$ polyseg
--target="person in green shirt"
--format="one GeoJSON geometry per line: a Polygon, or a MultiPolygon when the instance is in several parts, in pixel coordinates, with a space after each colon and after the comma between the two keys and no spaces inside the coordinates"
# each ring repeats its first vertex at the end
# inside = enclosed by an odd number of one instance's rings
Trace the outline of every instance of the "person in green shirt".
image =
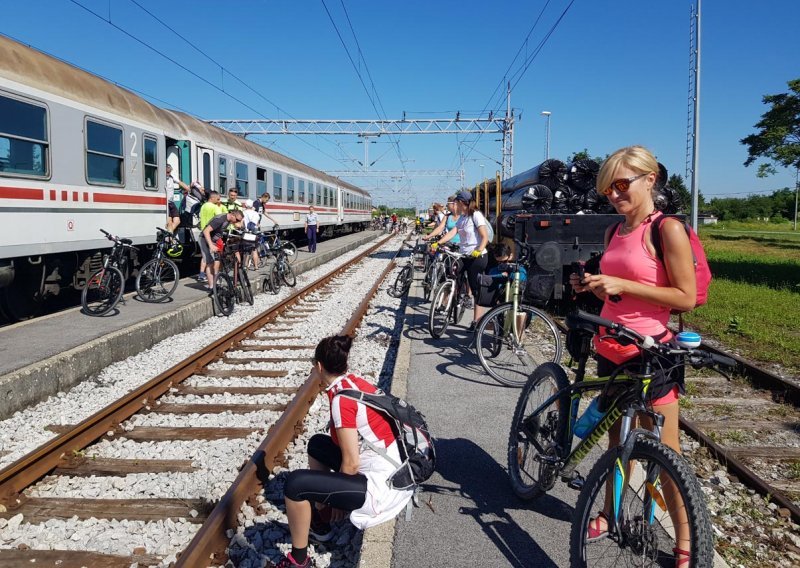
{"type": "MultiPolygon", "coordinates": [[[[228,211],[220,202],[221,198],[219,193],[215,191],[210,191],[208,201],[204,203],[200,209],[199,216],[199,228],[201,232],[201,239],[203,230],[210,221],[217,215],[228,211]]],[[[197,277],[198,282],[207,282],[207,276],[205,272],[206,266],[206,261],[204,257],[201,257],[200,271],[197,277]]]]}

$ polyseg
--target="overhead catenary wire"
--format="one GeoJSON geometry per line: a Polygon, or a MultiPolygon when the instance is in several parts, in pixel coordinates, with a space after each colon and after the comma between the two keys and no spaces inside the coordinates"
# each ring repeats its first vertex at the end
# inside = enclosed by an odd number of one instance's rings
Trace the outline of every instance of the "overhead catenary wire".
{"type": "MultiPolygon", "coordinates": [[[[104,22],[121,32],[138,43],[169,61],[207,85],[227,96],[264,119],[268,119],[268,117],[250,105],[214,83],[190,69],[178,61],[111,21],[110,18],[106,18],[76,0],[69,0],[74,4],[104,22]]],[[[329,158],[343,165],[347,165],[342,161],[299,136],[295,135],[300,141],[329,158]]],[[[180,36],[185,41],[198,51],[202,53],[231,76],[244,84],[241,80],[208,56],[195,46],[188,40],[180,36]]],[[[167,25],[159,19],[152,16],[163,25],[167,25]]],[[[274,103],[265,98],[269,103],[274,105],[274,103]]],[[[173,29],[169,28],[173,33],[173,29]]],[[[253,89],[246,85],[251,90],[253,89]]]]}

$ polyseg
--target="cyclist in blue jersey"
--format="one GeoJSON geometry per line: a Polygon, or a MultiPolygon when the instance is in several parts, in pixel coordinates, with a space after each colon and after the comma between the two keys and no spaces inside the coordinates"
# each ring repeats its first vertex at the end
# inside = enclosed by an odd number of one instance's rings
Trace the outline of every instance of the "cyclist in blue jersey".
{"type": "MultiPolygon", "coordinates": [[[[426,241],[436,236],[445,234],[449,231],[454,228],[459,217],[458,213],[455,212],[454,201],[454,195],[447,198],[447,212],[432,232],[421,238],[426,241]]],[[[450,242],[457,244],[460,242],[460,238],[457,234],[450,242]]]]}

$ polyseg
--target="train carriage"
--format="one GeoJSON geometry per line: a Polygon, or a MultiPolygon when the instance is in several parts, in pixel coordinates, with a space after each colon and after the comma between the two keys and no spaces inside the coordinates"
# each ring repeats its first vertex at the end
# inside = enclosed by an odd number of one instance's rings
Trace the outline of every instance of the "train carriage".
{"type": "MultiPolygon", "coordinates": [[[[155,242],[155,226],[165,226],[168,199],[182,199],[181,195],[167,195],[165,166],[169,164],[186,185],[197,179],[207,188],[226,194],[228,189],[236,186],[242,199],[253,199],[267,191],[273,198],[266,210],[286,230],[301,232],[308,205],[316,205],[323,235],[366,228],[370,220],[371,202],[368,192],[183,113],[161,109],[123,88],[0,35],[0,217],[7,234],[0,244],[0,315],[12,321],[33,315],[44,300],[67,290],[80,290],[91,273],[102,261],[101,252],[111,245],[100,234],[99,228],[130,238],[145,249],[155,242]]],[[[191,239],[190,226],[184,226],[180,236],[188,243],[191,239]]],[[[133,271],[137,265],[135,257],[130,264],[133,271]]]]}

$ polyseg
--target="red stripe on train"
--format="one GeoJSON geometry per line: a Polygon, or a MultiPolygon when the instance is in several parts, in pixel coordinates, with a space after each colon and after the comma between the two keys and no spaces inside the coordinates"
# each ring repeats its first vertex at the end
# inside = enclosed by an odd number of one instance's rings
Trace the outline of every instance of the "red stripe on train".
{"type": "Polygon", "coordinates": [[[0,198],[5,199],[19,199],[40,200],[44,200],[44,190],[42,189],[21,188],[13,187],[0,187],[0,198]]]}
{"type": "Polygon", "coordinates": [[[100,193],[93,193],[93,202],[112,203],[141,204],[166,205],[166,197],[148,196],[140,196],[100,193]]]}

